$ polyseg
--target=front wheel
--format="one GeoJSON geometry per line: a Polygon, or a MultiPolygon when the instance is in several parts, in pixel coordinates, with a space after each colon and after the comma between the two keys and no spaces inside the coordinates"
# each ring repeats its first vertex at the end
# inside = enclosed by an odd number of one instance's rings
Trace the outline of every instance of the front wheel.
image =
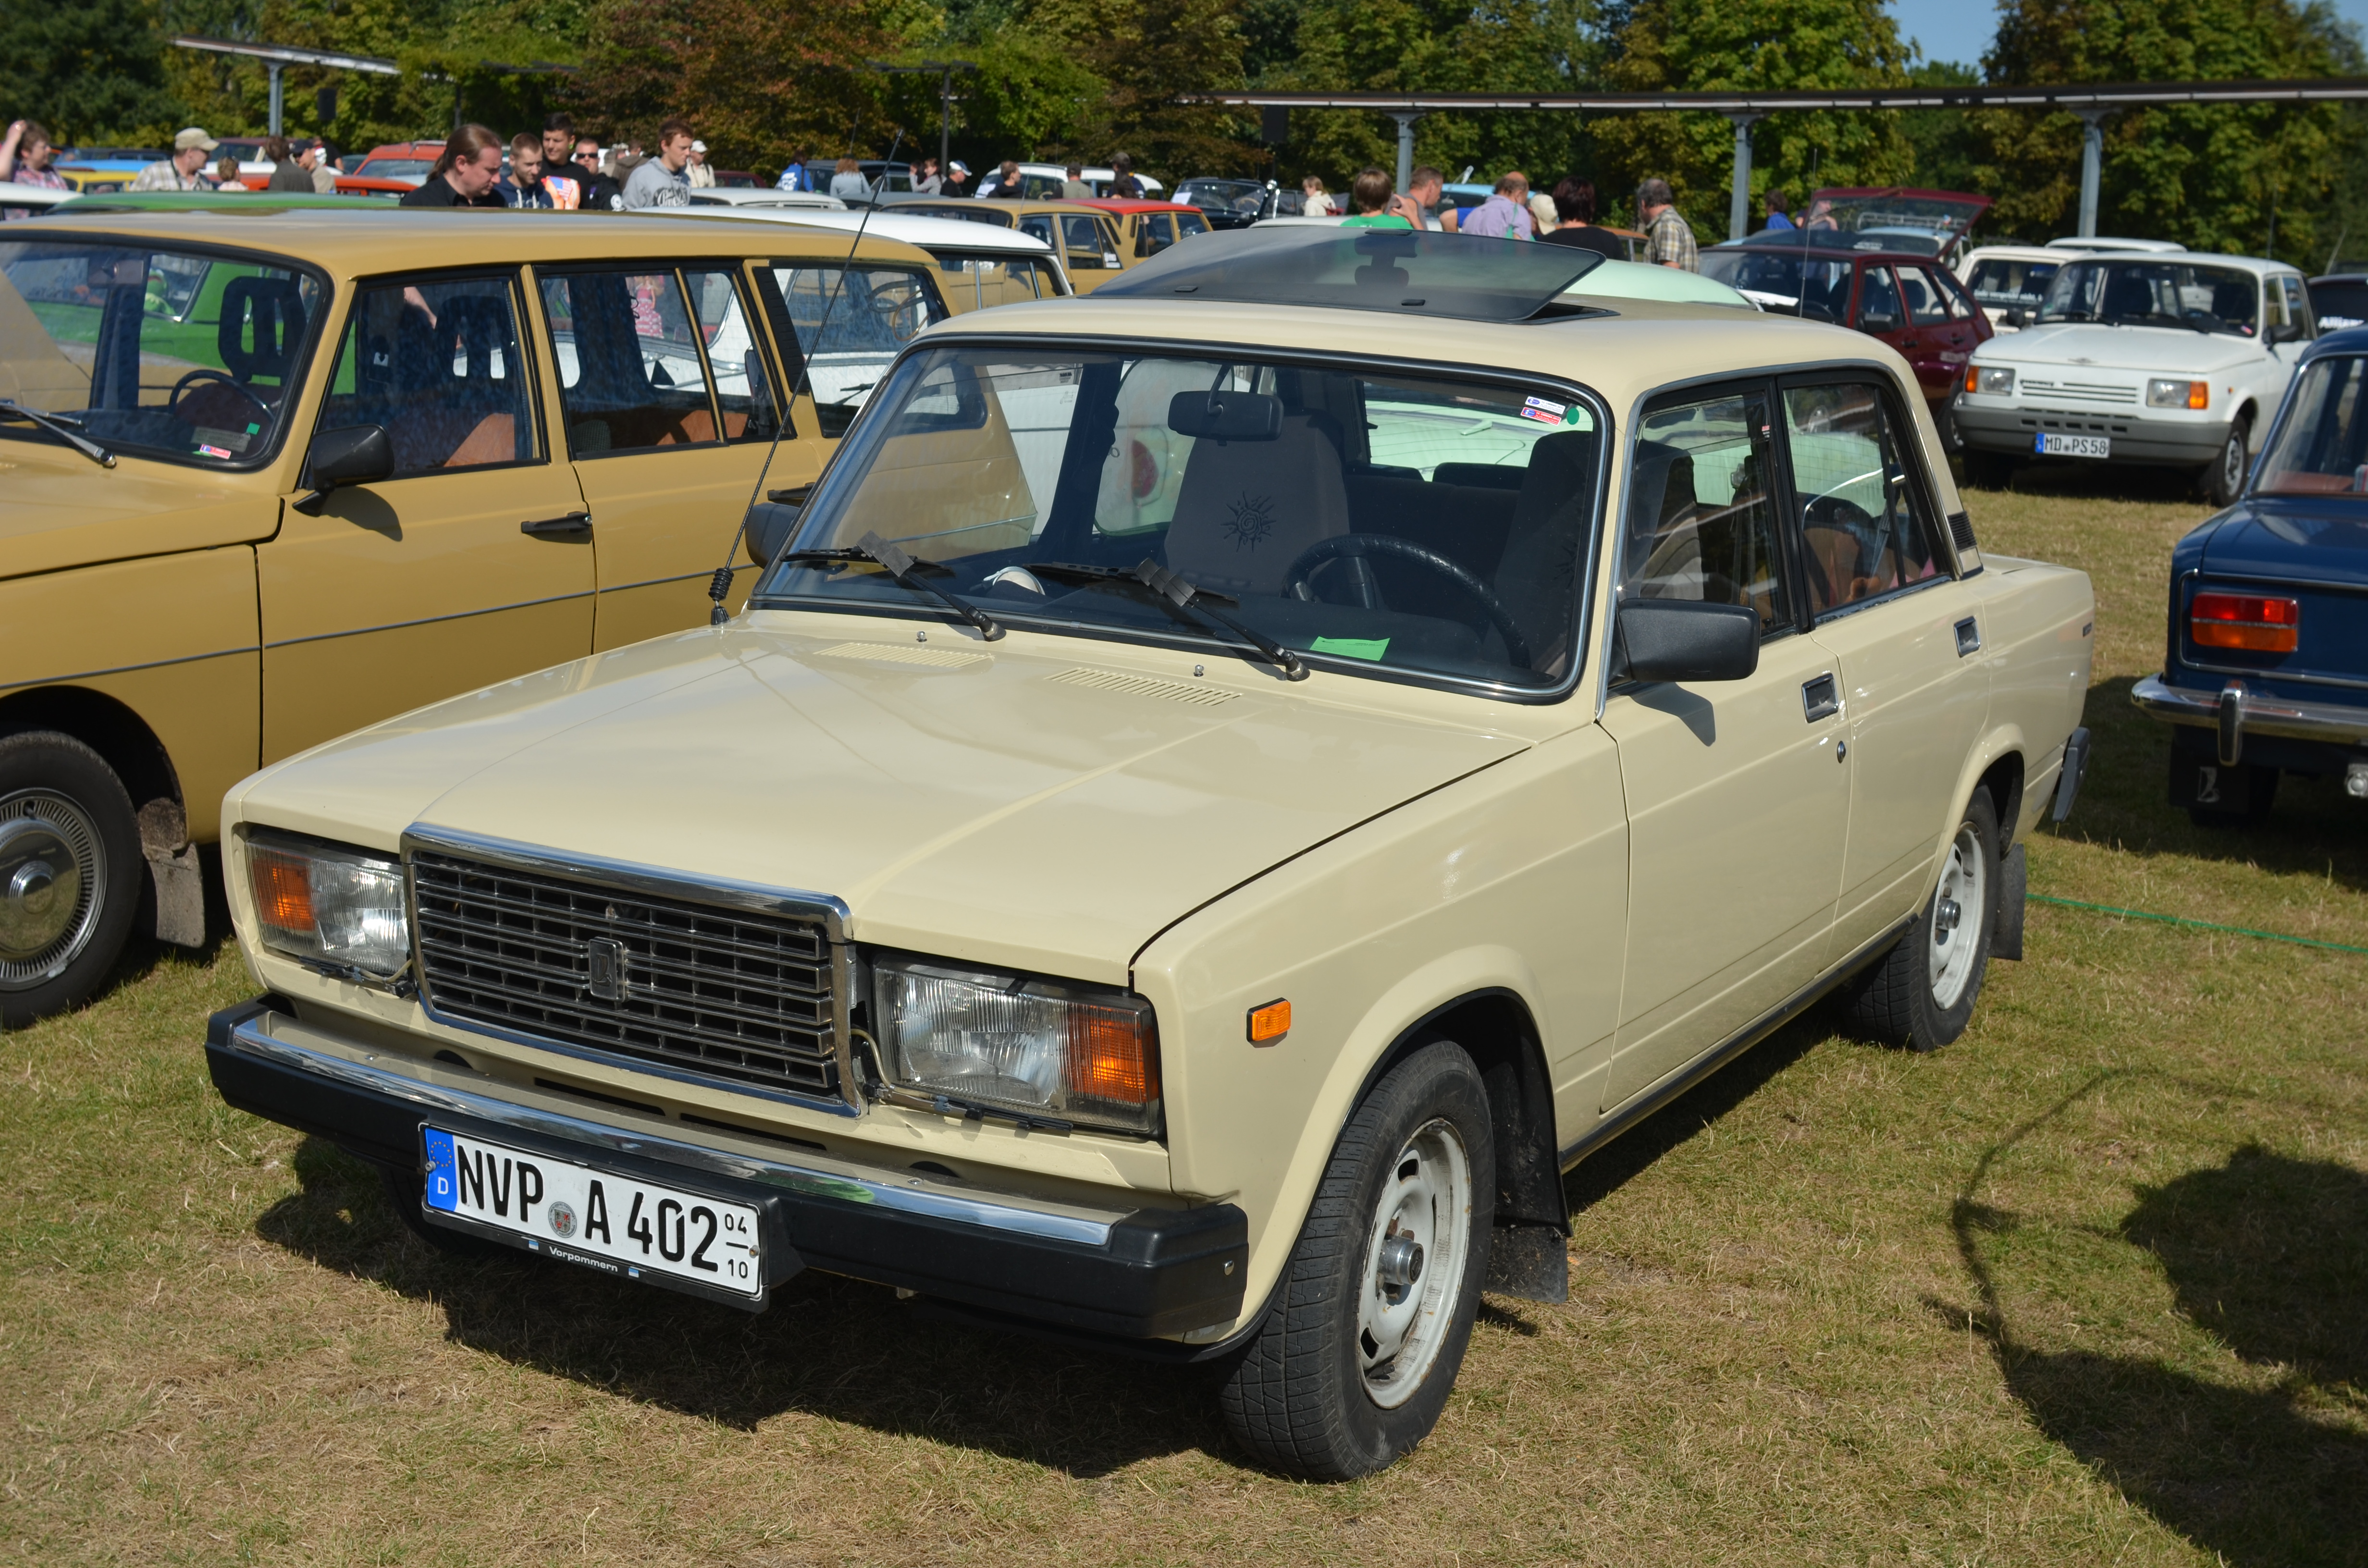
{"type": "Polygon", "coordinates": [[[1882,1043],[1929,1052],[1955,1040],[1965,1029],[1985,977],[1995,925],[1995,903],[1998,881],[1998,824],[1987,793],[1975,790],[1943,854],[1939,881],[1927,903],[1894,948],[1849,987],[1843,1004],[1853,1030],[1882,1043]]]}
{"type": "Polygon", "coordinates": [[[121,782],[98,755],[72,736],[50,730],[0,735],[0,1027],[18,1028],[86,1000],[110,971],[129,937],[140,896],[143,862],[132,805],[121,782]]]}
{"type": "Polygon", "coordinates": [[[1495,1189],[1491,1119],[1486,1088],[1468,1053],[1441,1040],[1423,1048],[1383,1077],[1350,1119],[1333,1153],[1266,1323],[1229,1375],[1221,1400],[1229,1428],[1247,1449],[1279,1470],[1315,1480],[1345,1480],[1382,1471],[1428,1436],[1442,1409],[1466,1348],[1486,1269],[1495,1189]]]}
{"type": "Polygon", "coordinates": [[[2242,492],[2248,469],[2248,428],[2246,421],[2241,417],[2233,421],[2226,439],[2219,455],[2202,473],[2201,485],[2204,499],[2215,508],[2231,506],[2242,492]]]}

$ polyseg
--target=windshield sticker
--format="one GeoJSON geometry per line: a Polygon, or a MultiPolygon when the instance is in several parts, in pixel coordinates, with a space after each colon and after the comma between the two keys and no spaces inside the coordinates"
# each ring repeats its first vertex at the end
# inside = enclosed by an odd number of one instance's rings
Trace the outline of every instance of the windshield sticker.
{"type": "Polygon", "coordinates": [[[1561,420],[1566,412],[1566,404],[1531,396],[1524,399],[1524,407],[1529,410],[1542,411],[1557,422],[1561,420]]]}
{"type": "Polygon", "coordinates": [[[1311,652],[1355,658],[1378,663],[1383,659],[1390,642],[1388,638],[1370,640],[1317,636],[1309,646],[1311,652]]]}
{"type": "Polygon", "coordinates": [[[195,428],[194,435],[196,439],[208,448],[223,448],[232,452],[245,452],[252,443],[252,426],[248,434],[199,426],[195,428]]]}
{"type": "Polygon", "coordinates": [[[208,444],[199,444],[196,449],[196,454],[223,460],[231,460],[235,454],[227,449],[208,444]]]}

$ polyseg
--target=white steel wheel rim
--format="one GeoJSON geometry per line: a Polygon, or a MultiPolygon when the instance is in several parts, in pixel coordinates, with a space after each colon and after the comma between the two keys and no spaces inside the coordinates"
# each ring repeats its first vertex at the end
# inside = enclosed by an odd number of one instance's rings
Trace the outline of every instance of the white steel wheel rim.
{"type": "Polygon", "coordinates": [[[1452,1319],[1471,1246],[1472,1183],[1470,1160],[1462,1138],[1451,1122],[1436,1119],[1414,1131],[1389,1166],[1372,1216],[1359,1286],[1357,1354],[1365,1391],[1376,1405],[1393,1409],[1415,1395],[1436,1364],[1452,1319]]]}
{"type": "Polygon", "coordinates": [[[1930,984],[1935,1004],[1944,1012],[1955,1007],[1971,980],[1987,904],[1987,864],[1975,829],[1969,824],[1961,826],[1950,847],[1930,910],[1931,944],[1928,956],[1930,984]]]}
{"type": "Polygon", "coordinates": [[[52,791],[28,789],[0,799],[0,991],[27,991],[55,978],[86,948],[97,926],[106,873],[105,849],[95,822],[76,801],[52,791]]]}

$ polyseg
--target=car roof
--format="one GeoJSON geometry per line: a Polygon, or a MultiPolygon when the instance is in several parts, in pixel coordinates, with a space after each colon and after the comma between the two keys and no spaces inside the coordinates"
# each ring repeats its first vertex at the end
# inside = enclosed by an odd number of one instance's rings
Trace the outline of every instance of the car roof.
{"type": "Polygon", "coordinates": [[[1769,238],[1765,231],[1759,234],[1705,248],[1719,251],[1749,251],[1811,256],[1825,259],[1893,263],[1905,262],[1941,266],[1934,255],[1911,251],[1896,251],[1880,248],[1769,238]]]}
{"type": "Polygon", "coordinates": [[[1091,207],[1116,213],[1131,214],[1161,211],[1198,211],[1187,204],[1159,199],[1139,199],[1094,198],[1078,199],[1076,205],[1091,207]]]}
{"type": "Polygon", "coordinates": [[[2089,254],[2068,249],[2018,244],[1982,244],[1967,252],[1964,258],[1967,263],[1979,258],[1997,256],[2009,259],[2049,260],[2060,261],[2089,254]]]}
{"type": "MultiPolygon", "coordinates": [[[[924,196],[909,199],[901,199],[889,204],[891,209],[928,204],[961,207],[965,210],[997,210],[1030,213],[1055,212],[1110,214],[1109,204],[1099,199],[994,198],[983,199],[935,196],[924,196]]],[[[1178,204],[1152,203],[1160,208],[1178,204]]],[[[979,222],[976,218],[960,221],[979,222]]]]}
{"type": "Polygon", "coordinates": [[[868,235],[904,242],[931,250],[949,249],[1051,256],[1052,248],[1035,237],[1004,226],[975,222],[879,210],[867,213],[854,210],[721,205],[692,209],[689,214],[677,210],[662,210],[669,219],[691,216],[807,226],[850,234],[860,230],[868,235]]]}
{"type": "Polygon", "coordinates": [[[423,141],[381,144],[372,147],[366,155],[366,159],[381,156],[413,156],[429,153],[440,153],[446,144],[441,139],[433,141],[423,141]]]}
{"type": "Polygon", "coordinates": [[[2294,265],[2256,257],[2180,249],[2169,251],[2110,250],[2084,255],[2064,249],[2054,254],[2074,256],[2079,259],[2129,263],[2189,264],[2230,267],[2249,271],[2260,276],[2301,273],[2294,265]]]}
{"type": "Polygon", "coordinates": [[[2307,363],[2317,359],[2334,356],[2368,354],[2368,324],[2356,327],[2343,328],[2324,335],[2308,345],[2301,358],[2301,362],[2307,363]]]}
{"type": "MultiPolygon", "coordinates": [[[[380,201],[334,210],[283,208],[258,195],[251,202],[197,210],[121,211],[76,219],[71,210],[11,225],[7,238],[18,242],[85,241],[98,234],[145,244],[189,244],[280,253],[345,278],[482,263],[538,264],[681,256],[685,252],[715,255],[783,254],[788,248],[848,254],[847,238],[828,230],[780,225],[776,244],[757,244],[753,226],[704,219],[654,222],[642,214],[417,209],[380,201]]],[[[867,235],[854,254],[865,259],[935,266],[928,252],[897,240],[867,235]]]]}

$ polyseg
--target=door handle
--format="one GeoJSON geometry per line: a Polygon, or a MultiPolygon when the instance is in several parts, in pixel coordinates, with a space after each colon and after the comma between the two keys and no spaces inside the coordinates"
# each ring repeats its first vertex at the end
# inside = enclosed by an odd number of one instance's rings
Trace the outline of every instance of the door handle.
{"type": "Polygon", "coordinates": [[[520,524],[521,533],[536,537],[558,537],[590,531],[592,525],[591,514],[587,511],[576,511],[554,517],[525,521],[520,524]]]}
{"type": "Polygon", "coordinates": [[[1805,721],[1813,723],[1834,715],[1841,710],[1836,677],[1828,672],[1804,683],[1802,688],[1805,721]]]}
{"type": "Polygon", "coordinates": [[[1976,618],[1967,617],[1956,622],[1954,628],[1957,651],[1961,658],[1978,652],[1982,645],[1976,618]]]}

